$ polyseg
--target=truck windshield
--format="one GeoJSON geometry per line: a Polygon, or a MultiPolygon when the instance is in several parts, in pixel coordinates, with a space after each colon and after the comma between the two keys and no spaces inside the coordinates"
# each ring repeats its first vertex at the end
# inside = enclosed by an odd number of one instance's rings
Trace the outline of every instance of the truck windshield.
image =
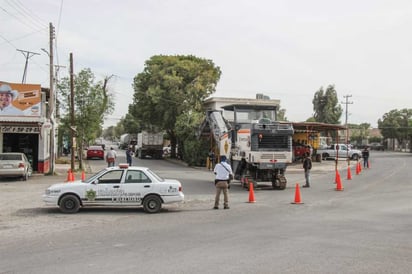
{"type": "MultiPolygon", "coordinates": [[[[260,121],[264,121],[266,123],[270,121],[275,121],[275,111],[273,110],[263,110],[243,109],[236,109],[236,122],[239,123],[256,123],[260,121]]],[[[235,113],[232,111],[225,110],[225,117],[229,118],[229,120],[234,120],[235,118],[235,113]]]]}

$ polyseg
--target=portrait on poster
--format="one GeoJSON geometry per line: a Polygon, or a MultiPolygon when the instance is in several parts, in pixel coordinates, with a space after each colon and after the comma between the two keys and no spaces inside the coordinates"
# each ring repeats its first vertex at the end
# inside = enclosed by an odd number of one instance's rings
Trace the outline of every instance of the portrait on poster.
{"type": "Polygon", "coordinates": [[[22,116],[41,117],[41,85],[23,84],[0,82],[0,116],[22,116]]]}

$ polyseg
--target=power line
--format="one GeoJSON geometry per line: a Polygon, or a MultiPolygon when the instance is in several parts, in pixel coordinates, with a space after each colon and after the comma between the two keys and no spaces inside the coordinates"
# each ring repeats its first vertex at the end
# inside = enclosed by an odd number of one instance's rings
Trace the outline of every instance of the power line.
{"type": "Polygon", "coordinates": [[[19,19],[17,18],[19,21],[24,22],[28,20],[31,21],[27,23],[33,24],[35,27],[39,28],[43,28],[45,24],[39,20],[33,17],[33,13],[31,12],[20,3],[11,1],[10,0],[6,0],[6,3],[12,8],[20,15],[23,16],[24,19],[19,19]]]}

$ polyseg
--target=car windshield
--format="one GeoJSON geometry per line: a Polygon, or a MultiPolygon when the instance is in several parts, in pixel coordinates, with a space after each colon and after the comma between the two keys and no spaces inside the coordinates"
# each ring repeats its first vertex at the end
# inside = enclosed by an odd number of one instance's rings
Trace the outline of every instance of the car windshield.
{"type": "Polygon", "coordinates": [[[90,183],[94,181],[103,174],[107,172],[107,171],[108,170],[104,169],[102,170],[97,173],[93,175],[85,181],[83,182],[86,183],[90,183]]]}
{"type": "Polygon", "coordinates": [[[87,149],[92,150],[103,150],[102,147],[98,146],[91,146],[87,149]]]}
{"type": "Polygon", "coordinates": [[[161,177],[152,171],[153,170],[147,169],[147,172],[153,176],[156,180],[160,182],[164,182],[165,180],[161,177]]]}

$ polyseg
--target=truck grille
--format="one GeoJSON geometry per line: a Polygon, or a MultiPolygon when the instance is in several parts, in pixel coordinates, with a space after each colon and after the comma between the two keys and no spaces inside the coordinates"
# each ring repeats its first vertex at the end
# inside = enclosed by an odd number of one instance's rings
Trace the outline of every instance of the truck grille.
{"type": "Polygon", "coordinates": [[[283,136],[285,135],[276,136],[268,134],[254,134],[252,135],[251,144],[251,150],[254,151],[269,149],[273,150],[274,149],[288,150],[291,146],[291,140],[290,136],[283,136]]]}
{"type": "Polygon", "coordinates": [[[277,153],[263,153],[260,158],[263,160],[265,160],[286,159],[286,155],[285,154],[277,153]]]}

